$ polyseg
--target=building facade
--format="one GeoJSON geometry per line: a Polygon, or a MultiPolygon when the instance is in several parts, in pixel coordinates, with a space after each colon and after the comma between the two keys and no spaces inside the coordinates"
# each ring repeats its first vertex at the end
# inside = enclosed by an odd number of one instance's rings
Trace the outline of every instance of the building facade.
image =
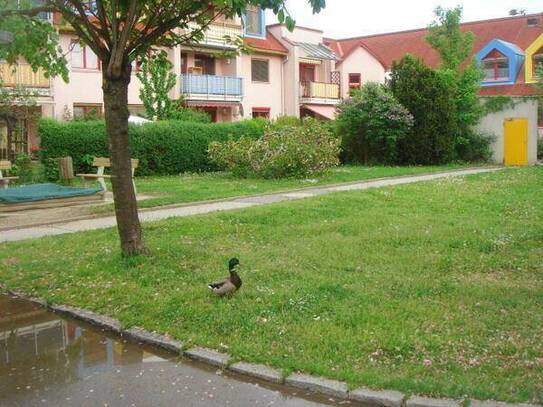
{"type": "MultiPolygon", "coordinates": [[[[276,118],[280,116],[310,116],[322,119],[333,119],[339,102],[348,96],[350,92],[368,82],[385,83],[393,63],[407,54],[415,55],[432,67],[439,67],[439,55],[426,43],[427,29],[414,30],[337,40],[324,37],[323,31],[299,26],[291,32],[282,24],[266,25],[264,11],[257,8],[249,8],[243,18],[220,18],[212,23],[201,41],[166,50],[178,82],[169,96],[174,99],[182,98],[187,106],[207,111],[215,122],[230,122],[255,117],[276,118]],[[241,36],[245,44],[252,49],[252,53],[237,55],[231,52],[235,46],[225,38],[241,36]]],[[[537,95],[535,67],[543,61],[543,14],[462,23],[462,30],[473,32],[475,41],[471,58],[477,59],[485,74],[480,93],[481,97],[505,95],[519,99],[519,108],[508,112],[500,121],[525,117],[528,121],[528,146],[535,146],[533,137],[537,137],[538,123],[543,129],[543,114],[533,102],[520,103],[537,95]]],[[[60,120],[94,114],[99,116],[103,111],[101,66],[97,58],[88,47],[81,46],[74,32],[53,18],[51,22],[59,29],[61,46],[67,56],[71,80],[67,84],[60,78],[47,79],[41,70],[35,72],[23,61],[13,67],[0,62],[0,77],[5,88],[22,86],[38,94],[32,108],[36,117],[52,117],[60,120]]],[[[13,158],[17,152],[30,152],[39,145],[35,124],[29,121],[10,125],[0,114],[0,158],[13,158]]],[[[141,86],[136,74],[138,66],[134,66],[129,92],[129,109],[132,115],[145,114],[139,95],[141,86]]],[[[494,147],[496,162],[503,162],[504,134],[497,129],[495,120],[483,120],[481,130],[499,134],[494,147]]],[[[535,148],[529,147],[528,162],[535,161],[535,148]]],[[[497,128],[506,128],[502,122],[497,128]]]]}

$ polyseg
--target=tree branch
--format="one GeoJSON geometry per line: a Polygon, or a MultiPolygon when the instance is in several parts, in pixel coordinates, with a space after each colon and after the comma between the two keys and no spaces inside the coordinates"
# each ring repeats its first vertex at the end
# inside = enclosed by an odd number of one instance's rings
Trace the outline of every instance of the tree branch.
{"type": "Polygon", "coordinates": [[[114,72],[119,71],[122,67],[122,62],[127,54],[126,46],[130,35],[138,19],[140,8],[137,0],[131,0],[126,20],[121,33],[121,36],[116,46],[112,51],[112,57],[108,68],[114,72]]]}
{"type": "MultiPolygon", "coordinates": [[[[181,16],[178,14],[173,18],[163,23],[154,31],[146,35],[141,35],[134,44],[131,44],[131,50],[138,54],[140,53],[139,49],[149,47],[156,41],[169,32],[181,25],[185,25],[189,22],[196,20],[202,17],[207,12],[207,8],[195,16],[190,18],[190,20],[183,20],[181,16]]],[[[192,30],[189,35],[184,35],[178,36],[176,43],[185,43],[189,42],[197,36],[203,33],[208,28],[210,24],[216,20],[218,16],[228,10],[228,7],[223,7],[211,18],[203,24],[196,30],[192,30]]]]}
{"type": "Polygon", "coordinates": [[[12,9],[0,10],[0,18],[12,16],[17,15],[22,15],[31,17],[39,14],[43,12],[51,12],[55,11],[54,7],[50,6],[42,6],[33,8],[25,9],[12,9]]]}

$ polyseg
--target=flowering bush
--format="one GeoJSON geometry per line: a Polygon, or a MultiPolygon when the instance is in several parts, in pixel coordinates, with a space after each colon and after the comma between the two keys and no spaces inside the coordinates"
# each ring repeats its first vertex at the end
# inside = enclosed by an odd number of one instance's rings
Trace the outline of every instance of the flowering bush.
{"type": "Polygon", "coordinates": [[[212,142],[209,146],[209,156],[212,162],[224,169],[232,171],[234,175],[242,177],[253,176],[268,178],[303,177],[318,173],[338,164],[339,146],[340,142],[332,136],[325,126],[313,119],[306,119],[301,126],[285,126],[280,128],[268,126],[262,139],[242,138],[225,142],[212,142]]]}
{"type": "Polygon", "coordinates": [[[342,139],[344,157],[346,161],[358,162],[366,164],[371,163],[377,163],[392,164],[398,162],[398,141],[408,133],[413,125],[413,116],[394,97],[385,86],[374,83],[368,83],[359,90],[353,92],[350,98],[344,101],[338,106],[337,127],[342,139]]]}

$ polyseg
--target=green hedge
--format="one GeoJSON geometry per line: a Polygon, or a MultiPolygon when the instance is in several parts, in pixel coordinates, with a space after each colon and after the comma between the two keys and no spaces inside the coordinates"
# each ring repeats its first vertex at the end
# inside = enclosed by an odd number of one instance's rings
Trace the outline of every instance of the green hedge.
{"type": "MultiPolygon", "coordinates": [[[[224,141],[245,136],[257,139],[264,134],[265,120],[247,120],[242,122],[210,124],[176,121],[166,121],[146,124],[142,126],[131,125],[129,129],[131,156],[140,160],[137,175],[163,175],[216,170],[216,166],[209,160],[207,152],[210,141],[224,141]]],[[[39,124],[39,134],[41,138],[41,160],[46,167],[55,167],[55,158],[69,156],[73,158],[75,172],[87,172],[91,170],[90,163],[92,157],[100,156],[109,157],[104,121],[62,122],[44,118],[39,124]]],[[[47,174],[55,174],[54,168],[47,168],[47,174]]]]}

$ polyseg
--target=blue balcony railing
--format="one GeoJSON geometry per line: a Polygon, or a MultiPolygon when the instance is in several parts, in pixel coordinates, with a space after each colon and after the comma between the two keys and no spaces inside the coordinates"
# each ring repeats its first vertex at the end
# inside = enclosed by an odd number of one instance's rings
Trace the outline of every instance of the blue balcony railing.
{"type": "Polygon", "coordinates": [[[181,77],[181,93],[189,98],[220,100],[238,100],[242,98],[243,94],[242,78],[225,76],[207,75],[183,74],[181,77]]]}

